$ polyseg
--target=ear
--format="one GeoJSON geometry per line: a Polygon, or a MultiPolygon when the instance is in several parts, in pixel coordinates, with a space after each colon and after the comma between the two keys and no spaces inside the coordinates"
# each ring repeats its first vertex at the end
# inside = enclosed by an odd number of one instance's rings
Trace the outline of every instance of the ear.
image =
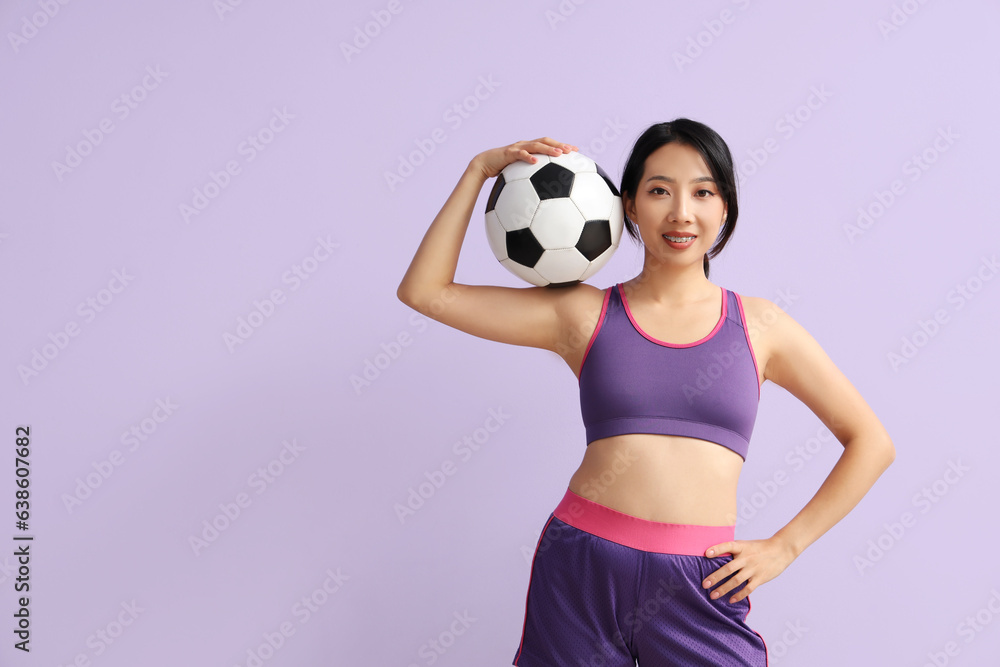
{"type": "Polygon", "coordinates": [[[630,198],[627,193],[622,192],[621,198],[622,196],[623,209],[627,217],[634,222],[636,218],[635,216],[634,203],[634,199],[630,198]]]}

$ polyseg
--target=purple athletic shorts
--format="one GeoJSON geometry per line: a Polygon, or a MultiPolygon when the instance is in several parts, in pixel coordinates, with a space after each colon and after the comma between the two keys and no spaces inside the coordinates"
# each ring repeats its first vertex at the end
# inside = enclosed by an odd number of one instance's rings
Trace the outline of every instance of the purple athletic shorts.
{"type": "Polygon", "coordinates": [[[547,521],[535,550],[528,587],[522,637],[512,664],[521,667],[635,667],[637,660],[639,667],[767,667],[768,657],[764,639],[745,622],[750,609],[749,596],[733,604],[728,601],[745,583],[714,600],[700,582],[734,557],[728,553],[711,558],[703,555],[709,546],[734,539],[735,526],[707,526],[656,522],[625,514],[568,491],[547,521]]]}

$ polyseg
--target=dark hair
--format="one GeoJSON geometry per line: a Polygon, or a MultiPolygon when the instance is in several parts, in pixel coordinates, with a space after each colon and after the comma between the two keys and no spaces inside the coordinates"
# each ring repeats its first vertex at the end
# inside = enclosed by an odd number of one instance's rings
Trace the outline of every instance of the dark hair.
{"type": "MultiPolygon", "coordinates": [[[[707,278],[709,274],[709,258],[717,256],[723,249],[732,235],[738,216],[736,181],[732,156],[727,145],[718,133],[702,123],[685,118],[678,118],[672,121],[655,124],[646,129],[637,139],[627,160],[621,182],[620,192],[635,201],[647,157],[664,145],[675,142],[692,147],[699,152],[711,171],[727,208],[727,216],[716,243],[704,257],[704,271],[707,278]]],[[[628,216],[626,211],[624,224],[627,232],[635,241],[642,242],[635,223],[628,216]]]]}

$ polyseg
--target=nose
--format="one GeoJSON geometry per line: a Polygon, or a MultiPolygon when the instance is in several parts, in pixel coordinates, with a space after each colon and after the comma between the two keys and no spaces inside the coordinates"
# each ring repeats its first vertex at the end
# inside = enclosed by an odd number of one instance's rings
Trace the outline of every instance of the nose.
{"type": "Polygon", "coordinates": [[[678,194],[672,201],[670,212],[671,222],[687,223],[691,223],[691,203],[685,194],[678,194]]]}

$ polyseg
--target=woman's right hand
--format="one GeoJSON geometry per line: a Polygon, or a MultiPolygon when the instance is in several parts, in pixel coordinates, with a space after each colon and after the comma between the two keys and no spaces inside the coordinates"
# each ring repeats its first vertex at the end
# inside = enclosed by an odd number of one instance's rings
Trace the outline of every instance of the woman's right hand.
{"type": "Polygon", "coordinates": [[[538,162],[530,153],[558,156],[578,149],[576,146],[556,141],[548,137],[544,137],[533,141],[518,141],[508,146],[487,150],[474,157],[473,161],[487,178],[495,178],[504,167],[518,160],[522,160],[529,163],[538,162]]]}

